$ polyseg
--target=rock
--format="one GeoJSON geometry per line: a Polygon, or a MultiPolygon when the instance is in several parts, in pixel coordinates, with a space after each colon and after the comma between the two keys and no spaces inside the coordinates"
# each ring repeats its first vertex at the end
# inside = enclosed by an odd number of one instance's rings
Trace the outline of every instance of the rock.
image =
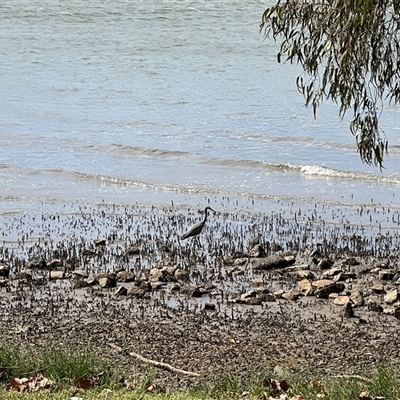
{"type": "Polygon", "coordinates": [[[149,272],[149,277],[148,275],[149,282],[156,282],[163,281],[164,278],[163,273],[160,269],[156,268],[152,268],[149,272]]]}
{"type": "Polygon", "coordinates": [[[254,267],[254,269],[261,270],[266,270],[273,269],[284,268],[290,265],[291,262],[284,258],[285,257],[277,256],[271,256],[259,261],[254,267]]]}
{"type": "Polygon", "coordinates": [[[283,293],[282,298],[290,301],[294,301],[298,299],[301,294],[299,290],[293,289],[292,289],[287,292],[283,293]]]}
{"type": "Polygon", "coordinates": [[[300,279],[308,279],[310,280],[315,278],[315,275],[309,270],[299,270],[295,271],[289,272],[289,275],[292,276],[296,277],[300,279]]]}
{"type": "Polygon", "coordinates": [[[130,296],[143,297],[146,293],[151,292],[152,288],[150,282],[143,280],[139,279],[135,281],[135,282],[129,289],[128,287],[127,295],[130,296]]]}
{"type": "Polygon", "coordinates": [[[340,267],[336,267],[327,270],[322,273],[322,278],[327,279],[332,278],[337,275],[343,272],[343,271],[340,267]]]}
{"type": "Polygon", "coordinates": [[[103,277],[99,279],[98,278],[98,283],[101,288],[106,288],[115,287],[117,283],[116,280],[109,277],[103,277]]]}
{"type": "Polygon", "coordinates": [[[18,272],[14,277],[14,280],[24,280],[31,281],[32,279],[32,275],[29,273],[24,271],[20,271],[22,272],[18,272]]]}
{"type": "Polygon", "coordinates": [[[96,256],[97,253],[95,251],[88,249],[84,249],[81,251],[81,255],[85,257],[92,257],[96,256]]]}
{"type": "Polygon", "coordinates": [[[373,264],[374,269],[375,268],[388,269],[389,267],[389,261],[388,259],[384,259],[379,261],[378,261],[373,264]]]}
{"type": "Polygon", "coordinates": [[[47,265],[48,268],[51,269],[59,269],[63,267],[63,263],[62,260],[58,259],[52,259],[47,265]]]}
{"type": "Polygon", "coordinates": [[[248,261],[248,259],[246,258],[236,258],[233,263],[234,266],[240,266],[245,265],[248,261]]]}
{"type": "Polygon", "coordinates": [[[395,303],[398,299],[399,295],[397,289],[392,290],[388,291],[384,297],[384,302],[387,304],[391,304],[395,303]]]}
{"type": "Polygon", "coordinates": [[[365,391],[364,391],[362,392],[361,392],[359,396],[359,400],[372,400],[371,396],[370,396],[369,392],[365,391]]]}
{"type": "Polygon", "coordinates": [[[400,319],[400,306],[396,306],[398,307],[395,307],[393,315],[396,317],[394,318],[400,319]]]}
{"type": "Polygon", "coordinates": [[[134,246],[127,247],[125,252],[128,256],[139,255],[140,253],[139,247],[136,245],[132,245],[134,246]]]}
{"type": "Polygon", "coordinates": [[[384,269],[379,271],[378,276],[379,280],[391,280],[393,279],[395,275],[394,271],[388,269],[384,269]]]}
{"type": "Polygon", "coordinates": [[[363,306],[364,302],[364,298],[362,294],[359,289],[355,289],[350,291],[350,298],[353,303],[355,307],[359,307],[363,306]]]}
{"type": "Polygon", "coordinates": [[[350,318],[354,317],[354,310],[350,302],[347,302],[343,307],[341,310],[341,315],[346,318],[350,318]]]}
{"type": "Polygon", "coordinates": [[[262,278],[255,278],[253,279],[249,281],[251,282],[249,282],[251,286],[256,287],[262,287],[264,286],[264,282],[262,278]]]}
{"type": "Polygon", "coordinates": [[[281,290],[274,291],[273,294],[276,300],[277,299],[281,299],[283,295],[285,292],[285,291],[281,289],[281,290]]]}
{"type": "Polygon", "coordinates": [[[88,278],[88,275],[85,271],[81,270],[76,270],[72,271],[71,275],[74,277],[78,277],[83,279],[88,278]]]}
{"type": "Polygon", "coordinates": [[[4,265],[0,265],[0,277],[3,277],[8,278],[10,273],[10,269],[6,266],[4,265]]]}
{"type": "Polygon", "coordinates": [[[312,285],[314,289],[314,293],[316,297],[321,298],[328,298],[328,296],[332,293],[339,293],[343,291],[345,287],[343,283],[339,282],[336,282],[332,280],[322,279],[323,280],[318,280],[312,283],[312,285]]]}
{"type": "Polygon", "coordinates": [[[51,271],[50,274],[50,279],[52,280],[63,279],[65,278],[65,274],[64,271],[51,271]]]}
{"type": "Polygon", "coordinates": [[[261,300],[257,297],[257,292],[253,290],[247,292],[242,294],[237,298],[233,300],[235,303],[251,305],[257,305],[261,304],[261,300]]]}
{"type": "Polygon", "coordinates": [[[162,281],[151,281],[150,283],[152,290],[158,290],[162,288],[163,286],[167,285],[167,283],[162,281]]]}
{"type": "Polygon", "coordinates": [[[249,256],[252,257],[265,257],[266,255],[266,253],[264,249],[260,244],[256,244],[249,252],[249,256]]]}
{"type": "MultiPolygon", "coordinates": [[[[89,286],[89,284],[87,281],[87,280],[77,278],[73,278],[71,282],[71,286],[73,290],[84,288],[89,286]]],[[[96,282],[95,279],[93,284],[97,283],[96,282]]]]}
{"type": "Polygon", "coordinates": [[[216,308],[215,304],[211,303],[205,303],[204,306],[204,310],[207,310],[212,311],[216,310],[216,308]]]}
{"type": "Polygon", "coordinates": [[[354,266],[359,265],[359,262],[355,259],[357,258],[352,257],[348,257],[343,260],[342,261],[342,265],[347,266],[354,266]]]}
{"type": "Polygon", "coordinates": [[[379,299],[371,297],[372,298],[369,298],[367,303],[368,309],[368,310],[378,312],[383,312],[383,308],[380,304],[379,299]]]}
{"type": "Polygon", "coordinates": [[[276,298],[274,294],[270,293],[259,293],[258,295],[257,293],[257,298],[262,302],[275,302],[276,300],[276,298]]]}
{"type": "Polygon", "coordinates": [[[187,281],[189,278],[188,272],[185,270],[179,269],[179,268],[175,270],[174,276],[177,281],[187,281]]]}
{"type": "Polygon", "coordinates": [[[319,261],[318,266],[319,269],[330,269],[332,267],[333,263],[333,261],[327,258],[324,258],[319,261]]]}
{"type": "Polygon", "coordinates": [[[116,280],[119,282],[131,282],[135,281],[135,274],[134,272],[122,270],[123,271],[119,271],[116,276],[116,280]]]}
{"type": "Polygon", "coordinates": [[[337,296],[333,301],[333,302],[335,305],[346,306],[350,301],[350,297],[345,295],[341,295],[343,296],[337,296]]]}
{"type": "Polygon", "coordinates": [[[228,255],[224,255],[222,259],[224,263],[224,264],[228,265],[232,264],[234,260],[232,256],[228,255]]]}
{"type": "Polygon", "coordinates": [[[86,283],[91,286],[94,285],[96,285],[98,282],[94,276],[91,276],[86,279],[86,283]]]}
{"type": "Polygon", "coordinates": [[[371,288],[372,291],[377,294],[382,294],[384,292],[384,288],[382,284],[380,283],[376,283],[378,284],[373,285],[371,288]]]}
{"type": "Polygon", "coordinates": [[[202,287],[195,286],[197,287],[189,287],[187,290],[188,295],[192,297],[200,297],[209,292],[208,291],[202,287]]]}
{"type": "Polygon", "coordinates": [[[164,281],[171,282],[176,280],[175,275],[175,273],[177,269],[177,267],[170,266],[166,266],[162,268],[161,271],[163,273],[164,281]]]}
{"type": "Polygon", "coordinates": [[[310,270],[310,268],[309,264],[300,264],[302,265],[298,265],[290,266],[285,268],[285,272],[289,272],[289,273],[293,272],[300,271],[310,270]]]}
{"type": "Polygon", "coordinates": [[[105,246],[106,244],[106,239],[95,239],[94,242],[95,246],[105,246]]]}
{"type": "Polygon", "coordinates": [[[260,237],[258,236],[256,237],[250,238],[248,242],[248,248],[251,249],[255,247],[255,246],[260,244],[260,237]]]}
{"type": "Polygon", "coordinates": [[[306,279],[305,279],[298,282],[297,283],[298,286],[301,294],[304,296],[312,296],[314,292],[314,289],[310,280],[306,279]]]}
{"type": "Polygon", "coordinates": [[[31,269],[45,269],[47,268],[47,264],[45,260],[40,258],[36,258],[29,260],[26,265],[26,268],[31,269]]]}
{"type": "Polygon", "coordinates": [[[126,296],[127,294],[127,288],[123,287],[125,286],[121,286],[116,289],[115,294],[117,296],[126,296]]]}

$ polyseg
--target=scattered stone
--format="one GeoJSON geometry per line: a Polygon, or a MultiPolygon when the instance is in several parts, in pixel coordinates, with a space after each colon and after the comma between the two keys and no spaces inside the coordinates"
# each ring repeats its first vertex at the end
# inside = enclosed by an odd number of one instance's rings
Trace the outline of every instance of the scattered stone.
{"type": "Polygon", "coordinates": [[[256,291],[252,290],[242,294],[237,298],[233,300],[233,302],[241,304],[252,305],[257,305],[261,304],[262,301],[258,298],[257,293],[256,291]]]}
{"type": "Polygon", "coordinates": [[[150,283],[152,282],[156,282],[163,281],[164,277],[163,273],[160,269],[156,268],[152,268],[149,272],[149,274],[148,278],[150,283]]]}
{"type": "Polygon", "coordinates": [[[359,307],[363,306],[364,302],[364,298],[362,294],[359,289],[355,289],[350,291],[350,298],[354,305],[354,307],[359,307]]]}
{"type": "Polygon", "coordinates": [[[279,256],[271,256],[261,260],[256,264],[255,263],[254,269],[261,270],[266,270],[273,269],[284,268],[290,265],[291,262],[286,259],[286,258],[279,256]]]}
{"type": "Polygon", "coordinates": [[[283,295],[285,292],[285,291],[281,289],[281,290],[274,291],[273,294],[276,299],[281,299],[283,295]]]}
{"type": "MultiPolygon", "coordinates": [[[[84,288],[90,286],[87,280],[82,279],[78,278],[73,278],[71,282],[71,286],[73,290],[84,288]]],[[[93,284],[97,283],[96,282],[95,280],[93,284]]]]}
{"type": "Polygon", "coordinates": [[[309,270],[296,270],[298,271],[293,271],[289,272],[289,275],[301,279],[307,279],[311,280],[315,278],[315,275],[309,270]]]}
{"type": "Polygon", "coordinates": [[[304,296],[312,296],[314,292],[314,289],[310,280],[306,279],[305,279],[298,282],[297,283],[298,286],[301,294],[304,296]]]}
{"type": "Polygon", "coordinates": [[[354,310],[350,302],[348,301],[343,307],[341,310],[341,315],[346,318],[353,318],[354,316],[354,310]]]}
{"type": "Polygon", "coordinates": [[[133,245],[133,246],[128,247],[125,252],[128,256],[130,256],[139,255],[140,253],[139,247],[137,245],[133,245]]]}
{"type": "Polygon", "coordinates": [[[32,279],[32,274],[29,273],[24,271],[20,271],[22,272],[18,272],[14,277],[14,280],[22,280],[31,281],[32,279]]]}
{"type": "Polygon", "coordinates": [[[26,268],[31,269],[45,269],[47,268],[47,264],[45,260],[41,258],[36,258],[29,260],[26,265],[26,268]]]}
{"type": "Polygon", "coordinates": [[[344,289],[345,288],[344,284],[340,282],[336,282],[332,280],[324,279],[320,280],[318,280],[312,283],[312,285],[315,289],[314,293],[316,297],[321,298],[328,298],[328,296],[332,293],[341,293],[344,289]]]}
{"type": "Polygon", "coordinates": [[[248,261],[248,259],[246,258],[236,258],[233,263],[234,266],[240,266],[245,265],[248,261]]]}
{"type": "Polygon", "coordinates": [[[395,307],[393,314],[394,315],[396,319],[400,319],[400,306],[396,306],[398,307],[395,307]]]}
{"type": "Polygon", "coordinates": [[[10,269],[6,266],[4,265],[0,265],[0,277],[3,277],[8,278],[10,273],[10,269]]]}
{"type": "Polygon", "coordinates": [[[350,297],[345,295],[338,295],[333,301],[334,304],[337,305],[342,306],[346,306],[350,301],[350,297]]]}
{"type": "Polygon", "coordinates": [[[332,278],[338,275],[344,271],[339,267],[335,267],[327,270],[323,272],[321,276],[322,276],[323,279],[327,279],[332,278]]]}
{"type": "Polygon", "coordinates": [[[187,281],[189,279],[189,275],[187,271],[177,268],[174,274],[175,279],[178,281],[187,281]]]}
{"type": "Polygon", "coordinates": [[[128,291],[126,290],[128,289],[123,286],[121,286],[117,288],[115,292],[115,295],[120,296],[126,296],[128,291]]]}
{"type": "Polygon", "coordinates": [[[302,293],[298,290],[296,289],[292,289],[287,292],[283,293],[282,298],[284,298],[286,300],[292,301],[296,301],[299,297],[301,294],[302,293]]]}
{"type": "Polygon", "coordinates": [[[270,293],[259,293],[261,294],[257,294],[257,298],[262,302],[275,302],[276,300],[276,298],[274,294],[270,293]]]}
{"type": "Polygon", "coordinates": [[[211,303],[205,303],[204,306],[204,310],[208,310],[212,311],[216,310],[216,308],[215,304],[211,303]]]}
{"type": "Polygon", "coordinates": [[[85,271],[81,270],[75,270],[71,272],[71,274],[74,278],[74,276],[77,277],[84,279],[88,278],[88,275],[85,271]]]}
{"type": "Polygon", "coordinates": [[[384,292],[384,288],[382,284],[380,283],[378,283],[374,285],[371,288],[372,292],[376,293],[377,294],[382,294],[384,292]]]}
{"type": "Polygon", "coordinates": [[[81,251],[81,255],[85,257],[92,257],[96,256],[97,253],[95,251],[88,249],[84,249],[81,251]]]}
{"type": "Polygon", "coordinates": [[[380,304],[380,303],[379,299],[374,298],[370,297],[372,298],[369,298],[367,303],[368,309],[368,310],[378,312],[383,312],[383,308],[380,304]]]}
{"type": "Polygon", "coordinates": [[[59,269],[63,267],[63,263],[62,260],[58,259],[52,259],[47,265],[48,268],[51,269],[59,269]]]}
{"type": "Polygon", "coordinates": [[[64,271],[50,271],[50,279],[52,280],[65,279],[65,275],[64,271]]]}
{"type": "Polygon", "coordinates": [[[249,281],[251,282],[249,282],[251,286],[256,287],[260,287],[264,286],[264,282],[262,278],[255,278],[251,280],[249,281]]]}
{"type": "Polygon", "coordinates": [[[135,279],[135,274],[134,272],[122,270],[123,271],[119,271],[116,276],[116,280],[119,282],[133,282],[135,279]]]}
{"type": "Polygon", "coordinates": [[[359,263],[356,259],[355,257],[348,257],[343,260],[342,261],[342,265],[347,266],[354,266],[359,265],[359,263]]]}
{"type": "Polygon", "coordinates": [[[248,242],[248,248],[251,249],[255,247],[255,246],[260,244],[260,237],[258,236],[256,237],[250,238],[248,242]]]}
{"type": "Polygon", "coordinates": [[[249,256],[252,257],[265,257],[266,255],[265,249],[259,244],[256,244],[249,252],[249,256]]]}
{"type": "Polygon", "coordinates": [[[389,267],[389,260],[387,259],[383,259],[385,260],[381,260],[374,263],[373,266],[375,268],[388,269],[389,267]]]}
{"type": "Polygon", "coordinates": [[[398,289],[396,289],[388,291],[384,297],[384,302],[387,304],[391,304],[395,303],[398,299],[399,298],[399,294],[397,290],[398,289]]]}
{"type": "Polygon", "coordinates": [[[318,264],[318,268],[321,269],[325,270],[326,269],[330,269],[332,267],[333,263],[333,261],[327,258],[324,258],[320,260],[318,264]]]}
{"type": "Polygon", "coordinates": [[[385,270],[380,270],[378,276],[379,280],[393,280],[393,279],[395,275],[394,271],[387,269],[385,270]]]}
{"type": "Polygon", "coordinates": [[[103,277],[99,279],[98,278],[98,283],[101,288],[106,288],[115,287],[117,283],[116,280],[109,277],[103,277]]]}
{"type": "Polygon", "coordinates": [[[177,267],[170,266],[166,266],[162,268],[161,271],[163,274],[164,281],[170,282],[176,280],[175,275],[175,273],[177,269],[177,267]]]}

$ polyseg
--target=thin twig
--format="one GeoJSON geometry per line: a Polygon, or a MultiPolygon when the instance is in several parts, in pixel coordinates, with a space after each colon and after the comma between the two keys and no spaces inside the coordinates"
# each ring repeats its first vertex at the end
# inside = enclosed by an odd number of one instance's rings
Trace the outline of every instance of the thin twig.
{"type": "MultiPolygon", "coordinates": [[[[124,352],[131,356],[136,358],[144,363],[154,365],[154,366],[159,368],[168,370],[168,371],[194,377],[200,377],[201,375],[197,373],[176,368],[169,364],[149,359],[135,352],[128,352],[130,353],[124,352]]],[[[109,343],[110,346],[118,351],[123,352],[125,351],[120,347],[112,343],[109,343]]]]}

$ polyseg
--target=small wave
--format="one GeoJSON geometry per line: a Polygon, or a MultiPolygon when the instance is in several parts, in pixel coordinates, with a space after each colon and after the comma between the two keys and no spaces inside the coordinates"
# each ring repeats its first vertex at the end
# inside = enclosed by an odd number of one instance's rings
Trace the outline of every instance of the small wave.
{"type": "Polygon", "coordinates": [[[117,144],[102,144],[100,145],[89,145],[84,147],[89,150],[108,153],[116,155],[134,155],[147,156],[161,158],[165,159],[170,158],[174,158],[186,156],[190,154],[189,152],[174,151],[163,149],[149,148],[138,146],[133,146],[117,144]]]}

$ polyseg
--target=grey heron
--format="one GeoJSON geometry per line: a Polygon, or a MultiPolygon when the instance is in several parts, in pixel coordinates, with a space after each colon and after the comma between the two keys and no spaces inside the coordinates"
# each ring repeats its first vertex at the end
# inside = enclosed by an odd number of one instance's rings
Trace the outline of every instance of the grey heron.
{"type": "Polygon", "coordinates": [[[197,223],[193,225],[181,236],[181,240],[182,240],[199,235],[202,231],[207,219],[207,211],[210,210],[214,212],[217,212],[211,208],[212,207],[207,206],[204,211],[205,215],[203,221],[197,223]]]}

